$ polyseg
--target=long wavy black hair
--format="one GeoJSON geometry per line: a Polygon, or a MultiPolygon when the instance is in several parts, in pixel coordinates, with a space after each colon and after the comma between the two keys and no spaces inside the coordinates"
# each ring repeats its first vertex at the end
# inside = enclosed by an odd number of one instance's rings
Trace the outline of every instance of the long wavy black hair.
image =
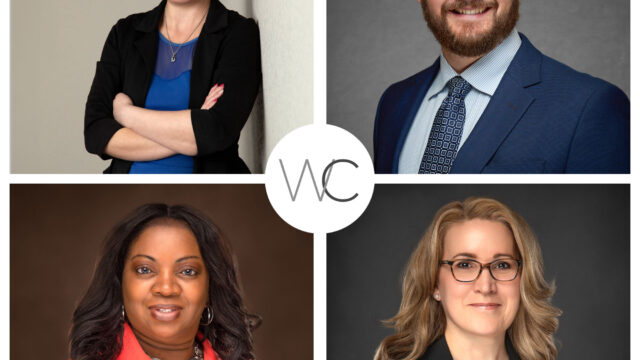
{"type": "Polygon", "coordinates": [[[217,353],[224,360],[245,360],[254,359],[251,333],[259,324],[261,320],[258,316],[248,313],[243,303],[237,277],[234,259],[230,248],[213,222],[200,212],[188,206],[169,206],[165,204],[147,204],[138,208],[116,225],[106,239],[101,257],[88,290],[74,311],[70,337],[70,357],[74,360],[112,360],[120,353],[124,324],[122,317],[122,277],[126,255],[133,240],[155,220],[164,218],[177,220],[187,225],[195,236],[209,275],[209,305],[215,314],[210,325],[200,325],[199,329],[210,342],[217,353]]]}

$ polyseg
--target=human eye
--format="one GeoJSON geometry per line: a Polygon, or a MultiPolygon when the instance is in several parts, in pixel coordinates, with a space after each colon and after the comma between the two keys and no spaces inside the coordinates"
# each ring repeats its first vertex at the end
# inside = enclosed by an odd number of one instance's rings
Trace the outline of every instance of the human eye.
{"type": "Polygon", "coordinates": [[[181,269],[180,274],[190,277],[195,276],[198,274],[198,271],[192,268],[186,268],[182,270],[181,269]]]}
{"type": "Polygon", "coordinates": [[[464,270],[474,269],[476,266],[475,262],[470,260],[458,260],[454,265],[456,268],[464,270]]]}
{"type": "Polygon", "coordinates": [[[135,271],[137,274],[144,275],[150,274],[152,272],[150,268],[146,266],[139,266],[135,268],[135,271]]]}
{"type": "Polygon", "coordinates": [[[493,264],[494,269],[499,270],[508,270],[512,268],[513,266],[512,262],[508,260],[500,260],[493,264]]]}

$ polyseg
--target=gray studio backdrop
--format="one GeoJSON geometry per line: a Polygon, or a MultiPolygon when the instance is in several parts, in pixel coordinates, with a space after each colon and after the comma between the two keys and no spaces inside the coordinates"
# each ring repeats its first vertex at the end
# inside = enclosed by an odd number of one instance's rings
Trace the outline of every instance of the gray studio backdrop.
{"type": "Polygon", "coordinates": [[[557,291],[551,302],[563,311],[556,338],[560,344],[559,359],[628,359],[630,355],[630,292],[629,288],[630,214],[629,185],[377,185],[371,203],[363,215],[350,227],[328,236],[328,274],[327,332],[328,360],[372,359],[379,342],[393,331],[382,326],[381,321],[396,315],[401,299],[401,280],[407,260],[438,209],[446,203],[472,196],[489,196],[504,202],[524,217],[533,229],[542,248],[545,265],[545,279],[556,281],[557,291]]]}
{"type": "MultiPolygon", "coordinates": [[[[372,154],[373,127],[378,100],[385,89],[393,83],[406,78],[433,64],[440,52],[440,47],[427,27],[422,15],[421,6],[414,0],[327,0],[327,123],[342,127],[355,135],[372,154]]],[[[520,19],[516,28],[528,37],[532,44],[545,54],[578,70],[606,80],[618,86],[629,95],[630,83],[630,0],[582,0],[568,1],[546,0],[521,0],[520,5],[520,19]]]]}

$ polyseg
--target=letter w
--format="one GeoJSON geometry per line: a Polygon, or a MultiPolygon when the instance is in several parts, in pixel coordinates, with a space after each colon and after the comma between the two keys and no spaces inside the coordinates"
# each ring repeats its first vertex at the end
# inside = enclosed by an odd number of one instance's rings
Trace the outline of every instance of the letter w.
{"type": "Polygon", "coordinates": [[[308,169],[312,180],[315,191],[319,201],[322,201],[324,197],[327,184],[328,186],[329,178],[331,173],[331,169],[329,169],[326,180],[326,184],[325,187],[322,187],[322,191],[319,191],[309,160],[310,159],[305,159],[305,161],[294,193],[292,190],[286,173],[282,159],[279,159],[288,190],[292,201],[296,201],[299,189],[306,170],[308,169]]]}

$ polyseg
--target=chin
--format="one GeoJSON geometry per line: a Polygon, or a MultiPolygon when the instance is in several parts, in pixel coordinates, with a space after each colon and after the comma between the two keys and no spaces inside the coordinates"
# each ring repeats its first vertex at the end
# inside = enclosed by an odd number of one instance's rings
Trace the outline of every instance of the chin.
{"type": "Polygon", "coordinates": [[[485,316],[481,314],[468,314],[463,320],[460,324],[463,331],[479,336],[492,336],[502,334],[509,328],[504,325],[504,321],[496,314],[485,316]]]}
{"type": "Polygon", "coordinates": [[[157,339],[162,339],[166,340],[175,339],[179,338],[181,334],[183,329],[180,328],[176,323],[172,325],[158,326],[152,326],[151,330],[157,339]]]}
{"type": "Polygon", "coordinates": [[[475,324],[469,324],[468,328],[463,330],[467,332],[477,336],[493,336],[503,334],[507,331],[503,327],[496,324],[488,324],[485,322],[479,322],[475,324]]]}
{"type": "Polygon", "coordinates": [[[491,31],[492,24],[463,24],[450,29],[451,33],[456,35],[455,36],[458,41],[471,42],[475,42],[480,40],[487,36],[491,31]]]}

